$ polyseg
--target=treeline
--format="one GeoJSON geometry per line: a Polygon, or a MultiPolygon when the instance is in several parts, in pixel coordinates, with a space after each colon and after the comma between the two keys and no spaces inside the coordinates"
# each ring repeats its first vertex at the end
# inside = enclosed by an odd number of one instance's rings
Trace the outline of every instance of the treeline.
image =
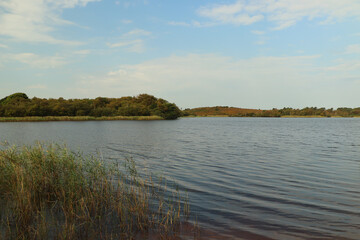
{"type": "Polygon", "coordinates": [[[282,117],[286,116],[291,117],[307,117],[315,116],[324,117],[355,117],[360,116],[360,108],[339,108],[335,109],[331,108],[330,109],[313,107],[308,107],[301,109],[297,109],[289,108],[266,110],[237,108],[224,106],[218,106],[214,107],[207,107],[190,109],[186,109],[182,112],[184,116],[220,116],[222,115],[232,117],[282,117]]]}
{"type": "Polygon", "coordinates": [[[0,100],[0,117],[20,117],[39,116],[43,117],[48,116],[91,116],[95,117],[114,116],[159,116],[165,119],[176,119],[182,115],[181,111],[174,103],[170,103],[163,99],[146,94],[141,94],[135,97],[108,98],[100,97],[93,99],[69,99],[67,100],[63,98],[55,99],[46,99],[34,97],[30,99],[25,93],[15,93],[0,100]]]}
{"type": "Polygon", "coordinates": [[[311,116],[332,117],[353,117],[360,116],[360,108],[336,108],[338,109],[329,108],[331,109],[312,107],[305,107],[307,108],[299,109],[287,108],[279,109],[275,109],[263,111],[264,116],[276,117],[287,116],[311,116]]]}
{"type": "Polygon", "coordinates": [[[256,114],[256,115],[262,112],[262,110],[250,109],[239,108],[223,106],[217,106],[215,107],[203,107],[183,110],[183,115],[186,116],[200,116],[198,117],[207,116],[222,116],[220,115],[229,116],[246,116],[256,114]]]}
{"type": "Polygon", "coordinates": [[[170,103],[163,99],[146,94],[141,94],[135,97],[108,98],[100,97],[93,99],[68,99],[60,98],[56,99],[30,98],[24,93],[15,93],[0,100],[0,117],[24,117],[73,116],[108,117],[123,116],[158,116],[164,119],[176,119],[181,116],[218,116],[241,117],[282,117],[286,116],[293,117],[315,116],[324,117],[353,117],[360,116],[360,108],[345,108],[329,109],[313,107],[308,107],[301,109],[288,108],[267,110],[238,108],[225,106],[207,107],[188,109],[181,111],[174,103],[170,103]]]}

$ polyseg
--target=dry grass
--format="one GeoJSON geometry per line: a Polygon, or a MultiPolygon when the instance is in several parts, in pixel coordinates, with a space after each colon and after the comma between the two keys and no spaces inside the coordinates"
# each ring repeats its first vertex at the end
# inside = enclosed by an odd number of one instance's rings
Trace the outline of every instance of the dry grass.
{"type": "Polygon", "coordinates": [[[284,115],[280,117],[285,118],[326,118],[326,116],[314,115],[300,116],[302,115],[284,115]]]}
{"type": "Polygon", "coordinates": [[[104,165],[102,161],[94,157],[85,158],[80,154],[73,153],[61,146],[39,144],[29,147],[3,146],[0,152],[0,221],[0,239],[135,239],[140,235],[142,239],[154,234],[161,239],[168,239],[177,238],[182,222],[189,217],[190,211],[186,198],[182,198],[178,192],[173,193],[166,190],[166,185],[162,179],[154,179],[151,175],[141,178],[137,172],[133,161],[127,160],[124,165],[104,165]]]}
{"type": "Polygon", "coordinates": [[[125,120],[138,120],[142,121],[151,120],[163,120],[163,118],[159,116],[115,116],[103,117],[81,116],[52,116],[38,117],[34,116],[36,117],[0,117],[0,122],[31,122],[52,121],[104,121],[125,120]]]}

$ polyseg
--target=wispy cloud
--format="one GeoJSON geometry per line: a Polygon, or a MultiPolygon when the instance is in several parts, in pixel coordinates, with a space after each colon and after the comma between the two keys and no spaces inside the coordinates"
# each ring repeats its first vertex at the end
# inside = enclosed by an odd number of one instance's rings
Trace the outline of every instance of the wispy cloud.
{"type": "Polygon", "coordinates": [[[329,71],[340,72],[345,79],[345,76],[349,74],[350,72],[357,71],[358,74],[353,76],[355,78],[359,79],[358,75],[360,72],[360,60],[348,60],[340,59],[338,63],[334,65],[325,68],[324,67],[325,71],[329,71]]]}
{"type": "Polygon", "coordinates": [[[63,25],[70,25],[74,23],[61,18],[61,13],[63,9],[69,8],[73,8],[77,6],[85,6],[90,2],[101,1],[99,0],[49,0],[45,1],[41,0],[2,0],[0,3],[0,35],[9,37],[16,40],[24,42],[43,42],[53,44],[76,45],[80,44],[80,42],[61,39],[56,38],[51,35],[52,32],[56,30],[56,26],[63,25]]]}
{"type": "Polygon", "coordinates": [[[122,35],[121,34],[120,41],[113,43],[108,43],[107,45],[112,48],[123,48],[130,52],[141,53],[145,51],[145,47],[144,40],[145,37],[151,36],[152,33],[148,31],[141,29],[134,29],[122,35]]]}
{"type": "MultiPolygon", "coordinates": [[[[230,57],[210,54],[191,54],[184,56],[172,56],[153,60],[133,65],[122,65],[106,74],[86,77],[79,82],[81,89],[85,95],[107,94],[112,95],[134,95],[144,92],[174,98],[181,107],[192,107],[201,105],[224,104],[247,107],[283,107],[285,103],[296,107],[300,103],[304,105],[336,105],[342,103],[337,99],[333,100],[333,95],[337,90],[335,86],[343,81],[345,70],[340,68],[335,72],[321,66],[319,62],[320,56],[261,57],[237,60],[230,57]],[[193,96],[201,96],[194,104],[193,96]],[[268,106],[266,99],[272,99],[268,106]],[[221,100],[212,96],[222,96],[221,100]],[[320,101],[314,102],[317,98],[320,101]]],[[[355,72],[347,72],[346,77],[357,76],[355,72]]],[[[355,71],[356,62],[348,67],[355,71]]]]}
{"type": "Polygon", "coordinates": [[[63,65],[67,63],[64,59],[64,58],[57,56],[42,56],[32,53],[21,53],[17,54],[10,54],[5,57],[9,60],[13,60],[32,66],[30,67],[47,69],[50,68],[55,68],[63,65]]]}
{"type": "Polygon", "coordinates": [[[262,0],[253,1],[243,0],[238,0],[231,4],[218,4],[201,7],[197,12],[200,16],[208,18],[215,22],[223,24],[247,25],[266,20],[275,24],[274,30],[280,30],[291,26],[304,19],[311,21],[316,19],[321,23],[329,23],[349,18],[360,18],[360,1],[356,0],[344,0],[340,1],[336,0],[262,0]]]}
{"type": "Polygon", "coordinates": [[[354,45],[350,45],[346,47],[345,53],[348,54],[360,54],[360,44],[352,44],[354,45]]]}
{"type": "Polygon", "coordinates": [[[112,48],[123,47],[127,49],[127,50],[131,52],[140,53],[144,52],[145,49],[143,40],[141,39],[136,39],[135,40],[125,41],[121,41],[116,43],[110,44],[107,45],[112,48]]]}
{"type": "Polygon", "coordinates": [[[0,42],[0,48],[8,48],[8,46],[4,44],[1,44],[0,42]]]}
{"type": "Polygon", "coordinates": [[[144,29],[135,29],[133,30],[132,30],[122,35],[122,37],[127,37],[142,36],[147,36],[151,35],[151,32],[143,30],[144,29]]]}
{"type": "Polygon", "coordinates": [[[237,25],[248,25],[260,21],[265,17],[260,13],[250,15],[247,11],[244,11],[244,6],[243,1],[239,1],[235,3],[228,5],[215,5],[208,7],[202,7],[197,11],[200,16],[207,17],[215,21],[223,23],[229,23],[237,25]]]}

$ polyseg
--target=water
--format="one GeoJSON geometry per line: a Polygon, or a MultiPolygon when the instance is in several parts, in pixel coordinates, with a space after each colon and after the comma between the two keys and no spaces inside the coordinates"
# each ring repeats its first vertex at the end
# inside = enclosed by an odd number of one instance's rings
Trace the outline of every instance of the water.
{"type": "Polygon", "coordinates": [[[19,144],[32,143],[36,140],[47,141],[65,142],[74,149],[80,149],[85,152],[100,153],[105,160],[115,160],[122,161],[126,157],[132,157],[139,165],[176,181],[182,191],[188,191],[192,213],[197,215],[198,221],[203,228],[217,233],[220,238],[237,239],[260,239],[264,238],[281,239],[360,239],[360,119],[288,119],[258,118],[190,118],[173,121],[157,121],[57,122],[21,123],[0,123],[0,139],[19,144]]]}

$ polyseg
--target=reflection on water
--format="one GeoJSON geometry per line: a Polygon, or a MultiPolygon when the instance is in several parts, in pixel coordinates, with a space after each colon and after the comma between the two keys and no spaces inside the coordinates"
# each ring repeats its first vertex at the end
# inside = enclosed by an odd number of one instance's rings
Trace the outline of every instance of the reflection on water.
{"type": "Polygon", "coordinates": [[[261,236],[276,239],[328,238],[359,239],[360,235],[360,119],[283,119],[261,118],[192,118],[173,121],[153,121],[147,122],[125,121],[93,122],[52,122],[30,123],[0,123],[0,139],[15,143],[31,143],[35,140],[65,142],[75,150],[80,149],[85,152],[100,153],[105,160],[121,161],[126,157],[132,157],[142,166],[176,181],[181,190],[189,192],[191,210],[197,214],[200,225],[218,234],[223,234],[229,238],[255,238],[261,236]]]}

